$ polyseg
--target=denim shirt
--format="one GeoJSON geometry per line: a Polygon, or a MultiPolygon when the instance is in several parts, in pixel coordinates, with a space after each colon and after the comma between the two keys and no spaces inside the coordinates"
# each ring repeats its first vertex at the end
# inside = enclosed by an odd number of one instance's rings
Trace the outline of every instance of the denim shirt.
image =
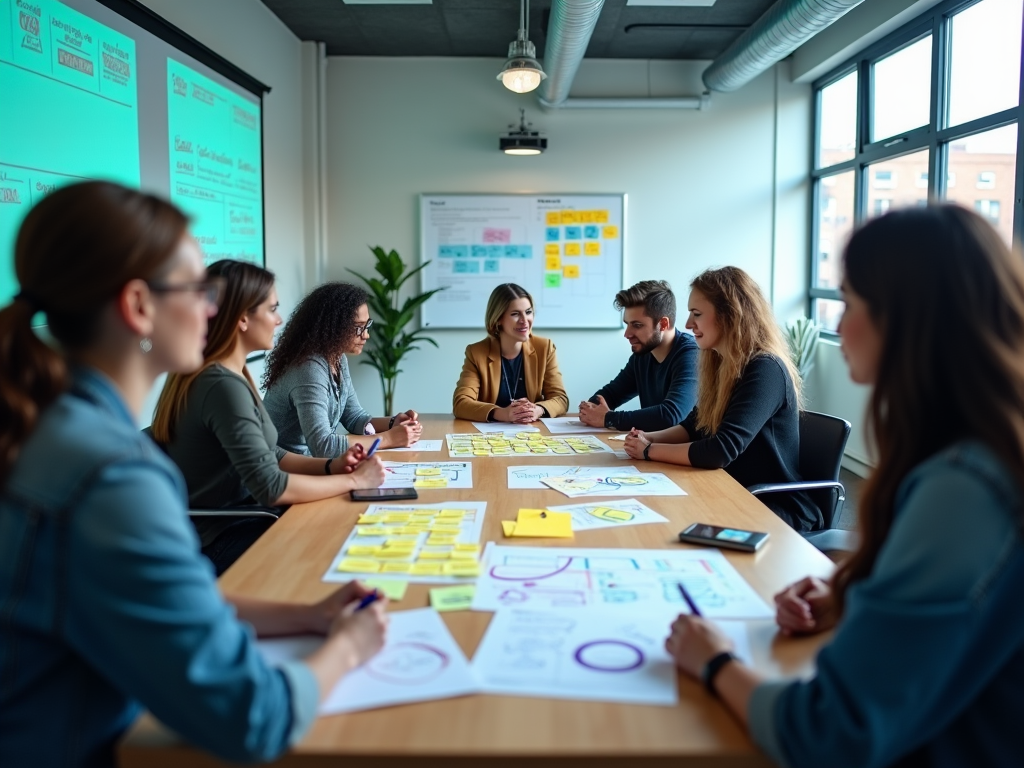
{"type": "Polygon", "coordinates": [[[20,453],[0,497],[0,766],[113,766],[116,741],[143,706],[187,740],[228,760],[271,760],[303,734],[315,716],[318,699],[317,681],[304,663],[269,668],[256,648],[250,627],[239,622],[221,596],[187,516],[184,484],[176,467],[140,432],[112,383],[95,370],[76,370],[74,387],[46,409],[20,453]]]}
{"type": "Polygon", "coordinates": [[[1024,760],[1024,728],[1019,720],[1024,687],[1024,540],[1021,529],[1024,504],[1019,485],[998,459],[982,444],[963,442],[941,452],[915,468],[902,483],[897,495],[895,520],[870,576],[848,590],[845,614],[832,642],[818,655],[816,676],[807,682],[770,682],[757,687],[747,708],[752,738],[780,765],[816,767],[930,766],[939,767],[1021,765],[1024,760]]]}

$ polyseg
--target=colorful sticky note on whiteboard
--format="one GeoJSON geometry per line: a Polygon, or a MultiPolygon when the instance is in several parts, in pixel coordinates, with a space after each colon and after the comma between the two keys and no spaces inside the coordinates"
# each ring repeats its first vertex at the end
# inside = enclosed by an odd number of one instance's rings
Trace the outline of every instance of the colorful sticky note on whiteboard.
{"type": "Polygon", "coordinates": [[[545,272],[545,288],[557,288],[561,287],[562,274],[559,272],[545,272]]]}
{"type": "Polygon", "coordinates": [[[561,269],[561,258],[557,255],[552,256],[546,256],[546,270],[557,270],[561,269]]]}
{"type": "Polygon", "coordinates": [[[565,226],[565,240],[577,240],[581,239],[582,229],[578,226],[565,226]]]}
{"type": "Polygon", "coordinates": [[[550,243],[545,245],[545,256],[558,256],[560,253],[560,246],[556,243],[550,243]]]}
{"type": "Polygon", "coordinates": [[[561,211],[561,222],[563,225],[568,224],[574,224],[579,223],[579,215],[577,211],[561,211]]]}
{"type": "Polygon", "coordinates": [[[484,266],[483,269],[484,273],[497,274],[501,272],[501,261],[494,259],[488,259],[483,262],[484,266]]]}
{"type": "Polygon", "coordinates": [[[602,234],[605,239],[614,239],[618,238],[618,227],[614,225],[603,226],[603,230],[602,234]]]}
{"type": "Polygon", "coordinates": [[[583,223],[590,223],[595,221],[595,211],[580,211],[580,221],[583,223]]]}
{"type": "Polygon", "coordinates": [[[591,225],[584,227],[584,237],[587,239],[596,239],[600,237],[600,228],[595,225],[591,225]]]}
{"type": "Polygon", "coordinates": [[[580,274],[580,270],[578,265],[572,264],[574,265],[568,265],[563,268],[563,277],[568,279],[572,279],[579,278],[580,274]]]}
{"type": "Polygon", "coordinates": [[[586,242],[584,245],[584,251],[585,255],[590,256],[600,256],[600,242],[586,242]]]}
{"type": "Polygon", "coordinates": [[[561,215],[559,211],[549,211],[546,215],[546,224],[550,226],[558,226],[561,222],[561,215]]]}
{"type": "Polygon", "coordinates": [[[579,256],[581,252],[581,245],[577,241],[572,243],[566,243],[564,247],[564,251],[566,256],[579,256]]]}
{"type": "Polygon", "coordinates": [[[594,222],[600,224],[606,224],[609,220],[609,212],[606,210],[599,210],[594,212],[594,222]]]}
{"type": "Polygon", "coordinates": [[[560,240],[560,227],[548,227],[546,230],[546,240],[550,242],[560,240]]]}

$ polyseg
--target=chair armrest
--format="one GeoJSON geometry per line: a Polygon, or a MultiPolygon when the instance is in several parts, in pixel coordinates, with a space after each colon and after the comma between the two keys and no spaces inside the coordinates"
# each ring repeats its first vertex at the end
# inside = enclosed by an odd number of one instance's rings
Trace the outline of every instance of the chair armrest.
{"type": "Polygon", "coordinates": [[[826,489],[834,489],[839,491],[841,495],[845,498],[845,488],[841,482],[837,481],[801,481],[801,482],[770,484],[760,484],[747,487],[747,490],[754,496],[771,493],[826,489]]]}
{"type": "Polygon", "coordinates": [[[190,509],[188,512],[190,517],[237,517],[241,518],[256,517],[268,517],[276,520],[279,516],[270,512],[257,510],[242,510],[226,508],[224,509],[190,509]]]}

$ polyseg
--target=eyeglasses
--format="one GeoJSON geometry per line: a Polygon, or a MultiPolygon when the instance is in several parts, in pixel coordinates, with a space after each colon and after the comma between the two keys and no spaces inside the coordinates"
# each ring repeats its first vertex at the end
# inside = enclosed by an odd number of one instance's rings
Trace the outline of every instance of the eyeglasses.
{"type": "Polygon", "coordinates": [[[362,336],[368,332],[372,326],[374,321],[370,318],[365,324],[359,325],[354,325],[355,334],[358,336],[362,336]]]}
{"type": "Polygon", "coordinates": [[[219,304],[223,296],[226,285],[226,279],[222,277],[213,277],[205,280],[175,284],[153,282],[147,284],[152,292],[159,293],[167,293],[186,292],[195,294],[203,298],[206,302],[215,306],[219,304]]]}

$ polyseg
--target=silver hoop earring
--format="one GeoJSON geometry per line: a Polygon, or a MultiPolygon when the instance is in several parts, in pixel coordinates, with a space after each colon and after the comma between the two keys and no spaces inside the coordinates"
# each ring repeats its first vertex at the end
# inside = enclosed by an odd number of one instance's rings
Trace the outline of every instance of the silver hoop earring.
{"type": "Polygon", "coordinates": [[[139,345],[143,354],[147,354],[151,351],[153,347],[153,343],[149,337],[144,337],[140,340],[139,345]]]}

